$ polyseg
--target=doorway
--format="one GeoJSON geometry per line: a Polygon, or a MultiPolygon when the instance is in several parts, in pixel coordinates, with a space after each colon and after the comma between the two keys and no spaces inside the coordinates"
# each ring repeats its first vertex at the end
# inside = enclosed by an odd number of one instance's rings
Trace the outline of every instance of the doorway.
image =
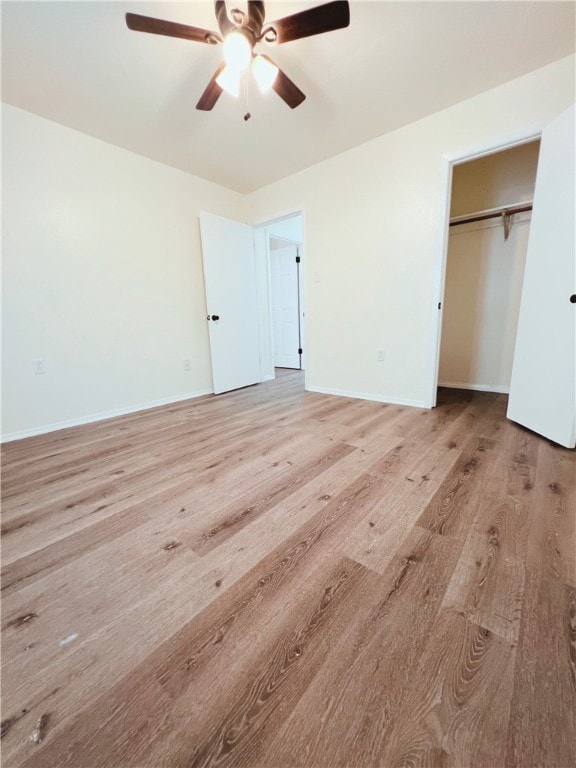
{"type": "MultiPolygon", "coordinates": [[[[439,244],[434,283],[437,306],[431,307],[432,359],[430,368],[431,378],[430,407],[435,407],[439,374],[442,315],[450,223],[451,192],[453,169],[458,165],[540,139],[533,202],[533,208],[515,340],[512,373],[510,377],[507,418],[563,446],[574,448],[576,441],[576,324],[574,320],[574,306],[576,302],[575,239],[576,191],[574,187],[575,161],[575,108],[573,104],[537,132],[517,137],[499,145],[443,158],[442,203],[440,210],[439,244]]],[[[504,215],[504,238],[510,225],[505,207],[499,212],[504,215]]]]}
{"type": "Polygon", "coordinates": [[[535,140],[455,165],[453,171],[440,350],[437,386],[461,389],[505,393],[509,392],[533,201],[540,145],[540,140],[535,140]]]}
{"type": "Polygon", "coordinates": [[[431,308],[432,313],[430,322],[431,334],[429,373],[429,392],[427,402],[428,407],[435,408],[437,401],[438,387],[440,379],[440,358],[441,354],[445,291],[446,285],[448,253],[452,228],[450,225],[452,204],[452,190],[455,171],[460,166],[514,149],[526,145],[541,141],[542,131],[532,131],[509,137],[503,141],[443,156],[440,195],[442,201],[439,213],[438,229],[437,256],[433,278],[433,294],[436,298],[431,308]]]}
{"type": "Polygon", "coordinates": [[[267,221],[256,226],[256,248],[258,272],[264,277],[260,292],[261,322],[261,338],[266,340],[261,349],[263,380],[299,371],[305,375],[307,351],[306,346],[304,275],[305,266],[303,216],[301,211],[296,212],[267,221]]]}
{"type": "Polygon", "coordinates": [[[303,216],[300,210],[253,227],[241,222],[205,212],[199,214],[209,339],[214,394],[247,386],[275,378],[272,300],[271,262],[270,255],[280,240],[285,248],[288,242],[295,250],[296,278],[293,282],[295,291],[293,303],[296,308],[295,337],[292,345],[297,359],[280,361],[285,365],[295,366],[292,370],[305,383],[304,361],[306,353],[305,329],[303,236],[303,216]]]}

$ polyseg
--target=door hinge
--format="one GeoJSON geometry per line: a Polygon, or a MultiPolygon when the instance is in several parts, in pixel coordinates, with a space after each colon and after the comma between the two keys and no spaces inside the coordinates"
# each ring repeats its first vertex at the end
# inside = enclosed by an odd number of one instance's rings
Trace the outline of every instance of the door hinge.
{"type": "Polygon", "coordinates": [[[303,349],[301,348],[298,349],[298,354],[301,355],[303,354],[303,349]]]}
{"type": "Polygon", "coordinates": [[[301,259],[301,258],[298,254],[296,257],[296,263],[300,263],[301,259]]]}
{"type": "Polygon", "coordinates": [[[441,306],[441,302],[439,302],[438,305],[438,310],[440,310],[442,305],[441,306]]]}

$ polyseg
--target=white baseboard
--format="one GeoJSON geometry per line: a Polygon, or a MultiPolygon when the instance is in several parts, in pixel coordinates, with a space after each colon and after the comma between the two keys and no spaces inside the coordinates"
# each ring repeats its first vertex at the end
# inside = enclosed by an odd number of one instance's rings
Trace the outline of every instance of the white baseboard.
{"type": "Polygon", "coordinates": [[[4,443],[40,435],[73,427],[85,425],[129,414],[204,396],[214,393],[212,389],[205,389],[173,397],[169,397],[136,405],[93,414],[87,416],[49,424],[5,434],[0,436],[0,443],[4,443]]]}
{"type": "Polygon", "coordinates": [[[310,391],[325,394],[367,400],[389,404],[410,406],[411,407],[425,408],[429,409],[429,407],[424,401],[420,401],[402,398],[398,398],[391,396],[383,396],[372,394],[341,390],[337,389],[323,388],[311,386],[306,386],[306,390],[310,391]]]}
{"type": "Polygon", "coordinates": [[[495,385],[473,384],[465,382],[438,381],[438,386],[450,388],[466,389],[470,390],[492,392],[496,393],[509,394],[509,387],[495,385]]]}
{"type": "Polygon", "coordinates": [[[272,380],[276,379],[275,374],[267,374],[262,378],[262,382],[272,380]]]}

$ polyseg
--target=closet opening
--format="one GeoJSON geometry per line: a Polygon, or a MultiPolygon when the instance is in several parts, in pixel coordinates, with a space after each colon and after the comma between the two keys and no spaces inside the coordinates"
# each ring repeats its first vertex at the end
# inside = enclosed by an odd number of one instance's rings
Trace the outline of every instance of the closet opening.
{"type": "Polygon", "coordinates": [[[531,141],[452,165],[452,178],[448,235],[442,306],[442,319],[436,387],[502,393],[509,392],[535,185],[540,146],[540,139],[531,141]]]}

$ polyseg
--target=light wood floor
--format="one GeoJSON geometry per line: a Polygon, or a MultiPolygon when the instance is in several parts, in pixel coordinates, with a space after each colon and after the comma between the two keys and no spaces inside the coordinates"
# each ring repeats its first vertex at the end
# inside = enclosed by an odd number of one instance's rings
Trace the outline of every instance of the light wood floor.
{"type": "Polygon", "coordinates": [[[303,392],[302,374],[294,372],[262,385],[5,445],[3,455],[3,768],[120,768],[124,766],[245,766],[249,768],[387,768],[391,766],[570,768],[576,761],[576,703],[575,455],[505,420],[505,396],[444,390],[437,409],[429,411],[303,392]]]}

